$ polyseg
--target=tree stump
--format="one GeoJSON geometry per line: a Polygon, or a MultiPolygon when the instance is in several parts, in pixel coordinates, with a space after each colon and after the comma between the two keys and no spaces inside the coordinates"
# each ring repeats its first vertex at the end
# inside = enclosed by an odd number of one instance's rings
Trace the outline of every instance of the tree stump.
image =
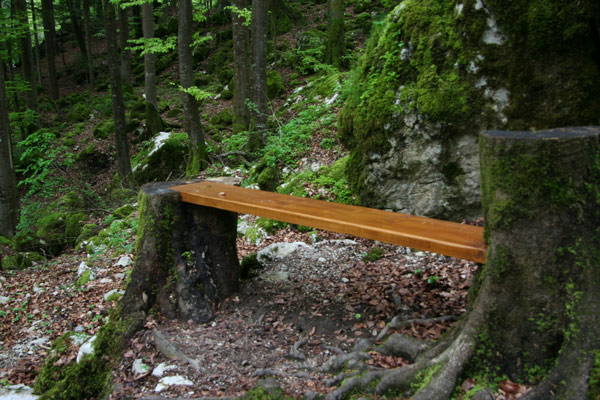
{"type": "Polygon", "coordinates": [[[142,187],[139,198],[140,215],[136,251],[137,255],[131,278],[122,302],[122,315],[129,318],[138,315],[133,320],[142,320],[150,307],[156,305],[158,310],[167,317],[203,323],[213,319],[215,304],[232,294],[238,287],[238,262],[236,245],[237,225],[237,214],[212,208],[181,203],[179,193],[168,189],[178,183],[150,183],[142,187]]]}
{"type": "MultiPolygon", "coordinates": [[[[485,234],[488,245],[488,262],[479,269],[470,290],[468,311],[453,331],[418,355],[412,365],[385,372],[377,371],[346,380],[343,386],[328,395],[328,399],[337,399],[357,388],[382,394],[394,391],[415,400],[449,399],[465,378],[474,378],[479,387],[493,386],[503,376],[534,387],[520,399],[597,399],[600,392],[600,127],[579,127],[530,132],[489,131],[480,135],[481,180],[485,218],[485,234]]],[[[396,355],[408,354],[402,340],[386,342],[386,348],[393,347],[396,355]]],[[[490,398],[489,389],[479,394],[477,398],[490,398]]]]}

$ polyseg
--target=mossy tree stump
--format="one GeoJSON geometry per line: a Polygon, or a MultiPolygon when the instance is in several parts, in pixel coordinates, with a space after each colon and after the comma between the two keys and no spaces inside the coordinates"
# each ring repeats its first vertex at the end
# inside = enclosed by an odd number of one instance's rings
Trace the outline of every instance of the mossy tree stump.
{"type": "MultiPolygon", "coordinates": [[[[565,128],[534,132],[490,131],[480,135],[481,180],[488,247],[488,262],[480,268],[470,290],[468,312],[452,332],[419,354],[412,365],[385,372],[378,371],[347,380],[343,386],[327,397],[332,399],[341,397],[358,387],[381,394],[393,392],[418,400],[449,399],[466,378],[474,378],[481,390],[477,398],[492,399],[488,387],[505,377],[534,386],[522,399],[596,399],[600,390],[600,127],[587,128],[565,128]]],[[[386,343],[398,355],[411,354],[402,339],[386,343]]]]}
{"type": "Polygon", "coordinates": [[[175,183],[156,183],[142,186],[139,199],[140,211],[136,261],[127,290],[124,296],[122,313],[126,315],[145,314],[150,307],[156,305],[159,312],[169,318],[177,318],[202,323],[206,322],[213,318],[214,305],[237,290],[239,266],[236,247],[237,223],[237,214],[212,208],[187,204],[180,202],[180,193],[167,189],[175,183]]]}

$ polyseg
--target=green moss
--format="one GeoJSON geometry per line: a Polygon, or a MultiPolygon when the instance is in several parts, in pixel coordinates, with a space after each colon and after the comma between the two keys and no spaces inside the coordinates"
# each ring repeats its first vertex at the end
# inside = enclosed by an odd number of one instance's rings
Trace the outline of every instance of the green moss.
{"type": "Polygon", "coordinates": [[[37,226],[36,236],[44,243],[46,248],[50,254],[58,255],[65,245],[65,231],[67,216],[69,214],[57,212],[52,212],[38,219],[36,224],[37,226]]]}
{"type": "Polygon", "coordinates": [[[373,262],[378,260],[382,258],[384,251],[381,247],[376,246],[371,248],[362,256],[363,261],[368,262],[373,262]]]}
{"type": "Polygon", "coordinates": [[[280,183],[281,178],[279,170],[275,167],[265,167],[259,174],[256,180],[259,187],[262,190],[274,191],[280,183]]]}
{"type": "Polygon", "coordinates": [[[29,268],[35,263],[41,263],[46,261],[45,257],[39,253],[33,252],[21,252],[9,256],[5,256],[2,260],[2,268],[7,270],[22,269],[29,268]]]}
{"type": "Polygon", "coordinates": [[[95,138],[100,139],[106,139],[110,137],[115,131],[114,126],[114,120],[110,119],[108,120],[103,121],[96,125],[93,132],[95,138]]]}
{"type": "Polygon", "coordinates": [[[70,122],[80,122],[87,121],[90,117],[90,107],[83,103],[76,103],[73,107],[70,113],[68,114],[67,119],[70,122]]]}
{"type": "Polygon", "coordinates": [[[77,280],[74,285],[78,288],[81,288],[85,286],[91,279],[92,275],[92,271],[90,270],[85,270],[77,280]]]}
{"type": "Polygon", "coordinates": [[[600,398],[600,351],[596,351],[594,358],[594,363],[591,371],[590,372],[589,384],[588,397],[591,400],[600,398]]]}
{"type": "Polygon", "coordinates": [[[437,363],[419,372],[413,383],[411,383],[411,392],[415,393],[424,388],[428,385],[435,374],[440,370],[443,365],[442,363],[437,363]]]}
{"type": "Polygon", "coordinates": [[[253,277],[257,271],[261,270],[265,267],[263,265],[259,260],[258,262],[257,253],[253,253],[243,258],[240,264],[239,276],[241,280],[246,280],[253,277]]]}
{"type": "Polygon", "coordinates": [[[87,215],[83,213],[73,213],[68,215],[66,219],[65,232],[65,238],[68,243],[74,244],[81,233],[84,223],[87,219],[87,215]]]}
{"type": "Polygon", "coordinates": [[[273,99],[279,95],[279,94],[284,92],[284,88],[283,79],[281,75],[278,71],[274,70],[269,70],[267,73],[267,95],[269,99],[273,99]]]}
{"type": "Polygon", "coordinates": [[[80,233],[75,242],[75,247],[79,246],[82,242],[90,238],[95,235],[95,233],[97,230],[98,226],[95,224],[84,224],[82,228],[80,233]]]}

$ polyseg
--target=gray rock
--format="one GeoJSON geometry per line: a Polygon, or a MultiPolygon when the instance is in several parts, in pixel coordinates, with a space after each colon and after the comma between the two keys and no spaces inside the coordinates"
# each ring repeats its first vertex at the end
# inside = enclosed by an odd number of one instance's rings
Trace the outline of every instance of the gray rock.
{"type": "Polygon", "coordinates": [[[91,338],[80,347],[76,360],[77,364],[78,363],[82,360],[84,356],[91,354],[93,354],[94,350],[94,346],[93,344],[96,339],[96,335],[95,335],[91,338]]]}
{"type": "Polygon", "coordinates": [[[33,394],[33,389],[29,387],[21,384],[2,387],[0,387],[0,400],[34,400],[39,398],[39,396],[33,394]]]}

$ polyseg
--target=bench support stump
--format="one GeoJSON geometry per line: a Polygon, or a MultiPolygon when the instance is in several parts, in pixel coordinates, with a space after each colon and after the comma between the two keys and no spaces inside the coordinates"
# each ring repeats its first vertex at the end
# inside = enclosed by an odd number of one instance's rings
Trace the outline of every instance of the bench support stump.
{"type": "Polygon", "coordinates": [[[216,209],[185,204],[181,202],[179,193],[169,190],[166,183],[144,185],[140,193],[139,204],[140,209],[136,259],[130,282],[122,302],[124,315],[145,314],[154,304],[160,312],[168,318],[177,318],[202,323],[213,319],[215,304],[233,293],[238,288],[238,263],[236,246],[237,224],[237,214],[216,209]]]}
{"type": "MultiPolygon", "coordinates": [[[[448,400],[466,378],[474,378],[480,388],[497,383],[497,378],[505,375],[513,381],[533,386],[521,399],[596,399],[600,393],[600,127],[588,128],[570,128],[533,132],[486,132],[480,136],[480,149],[483,203],[486,221],[485,234],[488,245],[487,263],[479,269],[470,290],[468,311],[452,332],[417,356],[413,365],[384,372],[379,371],[351,379],[326,398],[335,399],[354,390],[372,390],[381,395],[393,391],[415,400],[448,400]]],[[[409,355],[401,340],[387,341],[386,347],[395,347],[395,355],[409,355]]],[[[484,389],[473,398],[492,399],[491,389],[484,389]]]]}

